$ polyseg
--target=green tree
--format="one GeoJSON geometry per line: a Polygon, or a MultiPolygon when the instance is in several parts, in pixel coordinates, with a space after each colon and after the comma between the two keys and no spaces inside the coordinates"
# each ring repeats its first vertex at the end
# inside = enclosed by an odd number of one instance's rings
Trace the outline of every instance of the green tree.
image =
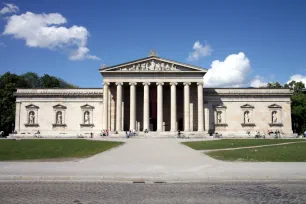
{"type": "Polygon", "coordinates": [[[265,88],[283,88],[283,86],[278,82],[269,82],[265,88]]]}
{"type": "Polygon", "coordinates": [[[26,73],[22,75],[21,75],[28,84],[30,88],[40,88],[42,86],[41,79],[36,73],[32,72],[28,72],[26,73]]]}
{"type": "Polygon", "coordinates": [[[288,88],[294,92],[295,94],[302,93],[303,89],[305,88],[305,84],[302,82],[297,82],[293,80],[293,81],[290,82],[284,85],[285,88],[288,88]]]}
{"type": "Polygon", "coordinates": [[[45,75],[41,77],[41,80],[42,88],[60,88],[60,82],[58,78],[51,76],[47,74],[45,74],[45,75]]]}
{"type": "Polygon", "coordinates": [[[21,76],[20,76],[8,72],[1,76],[0,77],[0,130],[5,132],[5,134],[7,134],[12,131],[14,123],[15,117],[15,99],[14,92],[15,94],[17,88],[29,88],[29,86],[26,80],[21,76]]]}

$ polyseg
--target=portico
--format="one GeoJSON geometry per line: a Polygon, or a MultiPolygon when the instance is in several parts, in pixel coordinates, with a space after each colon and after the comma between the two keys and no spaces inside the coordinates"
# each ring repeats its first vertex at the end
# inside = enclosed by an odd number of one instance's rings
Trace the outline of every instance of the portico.
{"type": "Polygon", "coordinates": [[[161,132],[168,131],[176,132],[178,130],[189,132],[190,131],[204,131],[203,90],[203,77],[207,70],[202,68],[176,62],[155,56],[151,56],[143,59],[111,67],[107,67],[99,69],[104,81],[103,87],[104,91],[103,110],[103,129],[122,131],[130,130],[145,131],[144,130],[161,132]],[[107,120],[116,121],[114,125],[107,120]],[[114,100],[116,105],[108,102],[114,100]],[[113,112],[117,113],[115,115],[111,114],[113,112]]]}

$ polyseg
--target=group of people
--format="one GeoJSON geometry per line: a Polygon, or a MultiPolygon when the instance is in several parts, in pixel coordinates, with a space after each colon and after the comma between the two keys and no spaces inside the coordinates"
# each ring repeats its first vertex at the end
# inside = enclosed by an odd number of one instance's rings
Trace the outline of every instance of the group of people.
{"type": "Polygon", "coordinates": [[[128,131],[126,131],[126,138],[128,138],[132,136],[136,136],[136,130],[135,129],[131,130],[131,129],[128,131]]]}
{"type": "Polygon", "coordinates": [[[105,130],[103,130],[101,134],[101,136],[109,136],[109,130],[107,129],[105,130]]]}

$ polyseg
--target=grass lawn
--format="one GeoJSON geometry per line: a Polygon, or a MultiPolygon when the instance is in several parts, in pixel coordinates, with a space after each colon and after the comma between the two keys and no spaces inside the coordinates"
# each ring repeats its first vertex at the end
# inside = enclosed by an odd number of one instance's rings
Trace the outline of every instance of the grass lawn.
{"type": "Polygon", "coordinates": [[[246,149],[216,151],[205,153],[208,155],[216,159],[230,161],[240,161],[263,162],[269,162],[267,161],[276,162],[306,162],[306,143],[296,143],[294,144],[289,144],[278,146],[265,147],[246,149]]]}
{"type": "Polygon", "coordinates": [[[88,157],[107,150],[122,144],[124,142],[98,141],[94,141],[79,139],[27,139],[23,140],[0,140],[0,161],[17,160],[42,159],[67,158],[81,158],[88,157]]]}
{"type": "Polygon", "coordinates": [[[306,141],[306,140],[300,139],[220,139],[222,140],[202,141],[184,142],[182,143],[196,150],[207,150],[218,149],[231,148],[242,147],[253,146],[262,145],[275,144],[291,142],[295,142],[306,141]]]}

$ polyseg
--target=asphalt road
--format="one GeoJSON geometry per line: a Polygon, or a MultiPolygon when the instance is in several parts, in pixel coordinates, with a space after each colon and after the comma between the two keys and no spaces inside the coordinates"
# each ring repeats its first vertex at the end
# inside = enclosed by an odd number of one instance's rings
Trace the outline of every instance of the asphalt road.
{"type": "Polygon", "coordinates": [[[0,203],[11,204],[15,203],[30,204],[56,203],[61,204],[78,204],[111,203],[165,203],[169,204],[174,203],[264,203],[306,203],[306,181],[302,182],[297,182],[249,183],[234,182],[232,183],[204,183],[182,184],[141,184],[119,183],[79,182],[18,182],[0,182],[0,203]]]}

